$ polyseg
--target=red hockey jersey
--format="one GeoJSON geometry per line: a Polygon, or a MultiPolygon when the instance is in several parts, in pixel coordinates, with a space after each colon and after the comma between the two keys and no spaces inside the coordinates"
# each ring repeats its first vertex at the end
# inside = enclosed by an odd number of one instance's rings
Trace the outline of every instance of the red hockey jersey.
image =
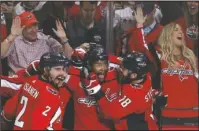
{"type": "Polygon", "coordinates": [[[152,105],[152,101],[153,93],[151,85],[151,79],[149,73],[145,82],[145,83],[133,86],[129,84],[126,84],[122,85],[121,95],[116,99],[111,101],[105,97],[99,100],[99,102],[98,102],[100,110],[103,116],[108,119],[119,120],[133,113],[138,113],[138,114],[146,112],[145,119],[145,120],[149,122],[149,129],[151,126],[151,129],[157,129],[157,124],[156,126],[155,121],[153,122],[151,122],[152,119],[150,118],[152,113],[152,108],[151,110],[152,105]]]}
{"type": "MultiPolygon", "coordinates": [[[[87,95],[85,91],[81,85],[79,76],[80,70],[76,68],[72,67],[71,68],[69,72],[70,74],[70,78],[67,84],[68,88],[71,90],[74,102],[75,116],[75,121],[74,130],[90,130],[109,130],[111,129],[111,125],[109,121],[105,120],[99,115],[96,105],[97,103],[95,99],[87,95]]],[[[112,87],[117,86],[117,82],[115,78],[116,78],[115,73],[114,75],[114,70],[109,70],[106,77],[106,81],[103,85],[103,90],[105,90],[112,87]]]]}
{"type": "MultiPolygon", "coordinates": [[[[53,129],[53,123],[60,123],[58,118],[61,116],[61,110],[60,106],[61,104],[59,91],[53,87],[49,84],[39,79],[38,76],[29,77],[24,84],[20,88],[15,96],[8,100],[4,107],[2,114],[6,120],[11,120],[15,117],[14,130],[36,130],[41,129],[39,130],[53,129]]],[[[59,129],[61,128],[56,128],[59,129]]]]}
{"type": "MultiPolygon", "coordinates": [[[[24,75],[24,70],[21,70],[18,74],[20,75],[18,76],[13,77],[5,76],[1,76],[1,82],[0,95],[4,97],[9,99],[13,97],[14,97],[14,96],[21,87],[24,82],[27,78],[29,78],[30,77],[25,78],[24,75]]],[[[69,99],[71,96],[71,95],[67,88],[65,87],[63,87],[59,89],[61,102],[61,108],[62,112],[61,116],[63,116],[59,118],[60,123],[63,123],[63,120],[65,108],[67,103],[68,103],[69,99]]],[[[56,123],[55,122],[53,126],[57,129],[61,129],[62,128],[62,124],[56,123]]],[[[69,80],[69,77],[68,78],[69,80]]]]}

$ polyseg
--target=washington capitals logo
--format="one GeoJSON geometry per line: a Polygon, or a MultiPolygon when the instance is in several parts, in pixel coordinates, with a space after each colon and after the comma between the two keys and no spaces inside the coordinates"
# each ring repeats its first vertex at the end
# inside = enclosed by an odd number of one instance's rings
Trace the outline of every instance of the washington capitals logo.
{"type": "Polygon", "coordinates": [[[26,19],[30,20],[32,17],[32,15],[28,15],[27,17],[26,15],[26,19]]]}
{"type": "Polygon", "coordinates": [[[171,76],[176,75],[178,75],[180,80],[182,81],[186,79],[188,79],[188,74],[189,76],[193,75],[193,71],[189,69],[185,69],[187,65],[186,62],[183,67],[178,69],[172,69],[166,68],[162,69],[162,73],[166,73],[171,76]]]}
{"type": "Polygon", "coordinates": [[[76,100],[80,103],[88,105],[86,106],[89,107],[90,107],[97,104],[97,102],[94,98],[90,97],[86,98],[78,98],[78,100],[76,100]]]}

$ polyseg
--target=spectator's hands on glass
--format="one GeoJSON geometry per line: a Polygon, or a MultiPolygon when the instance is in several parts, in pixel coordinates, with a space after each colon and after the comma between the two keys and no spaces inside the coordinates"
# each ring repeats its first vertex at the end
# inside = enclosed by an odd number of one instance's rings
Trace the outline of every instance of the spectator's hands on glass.
{"type": "Polygon", "coordinates": [[[144,17],[142,7],[138,7],[137,7],[135,12],[134,10],[134,13],[137,24],[144,24],[145,20],[146,22],[147,15],[145,16],[144,17]]]}
{"type": "Polygon", "coordinates": [[[55,34],[62,40],[60,41],[64,41],[68,40],[68,39],[64,30],[62,26],[60,21],[58,20],[56,20],[56,24],[57,32],[53,27],[52,29],[55,34]]]}
{"type": "Polygon", "coordinates": [[[13,19],[12,24],[11,31],[11,35],[16,36],[23,34],[22,33],[22,31],[25,26],[22,27],[21,24],[21,20],[19,16],[17,16],[13,19]]]}

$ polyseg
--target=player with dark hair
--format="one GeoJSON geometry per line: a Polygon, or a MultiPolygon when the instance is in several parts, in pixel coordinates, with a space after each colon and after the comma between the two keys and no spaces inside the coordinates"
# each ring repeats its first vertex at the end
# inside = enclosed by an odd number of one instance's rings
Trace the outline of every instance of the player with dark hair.
{"type": "MultiPolygon", "coordinates": [[[[68,70],[69,76],[68,80],[64,86],[67,91],[67,92],[62,93],[61,91],[61,98],[64,103],[63,105],[66,105],[69,99],[72,97],[74,102],[75,116],[74,130],[75,129],[102,129],[107,130],[112,129],[110,122],[108,122],[101,118],[99,120],[99,114],[97,113],[96,104],[96,100],[86,94],[85,90],[83,90],[80,81],[80,69],[82,68],[82,64],[84,63],[88,63],[89,64],[89,68],[88,73],[95,74],[96,72],[98,77],[102,80],[102,84],[105,85],[104,90],[106,90],[106,88],[110,88],[110,85],[116,87],[117,87],[117,82],[114,68],[108,69],[110,65],[108,59],[114,60],[115,66],[118,61],[114,56],[108,56],[102,46],[93,44],[91,44],[88,54],[90,55],[83,54],[83,52],[81,52],[81,48],[77,50],[73,51],[77,53],[72,56],[72,62],[73,66],[70,66],[68,70]],[[84,57],[86,57],[85,62],[80,63],[84,57]],[[92,63],[91,63],[86,60],[89,60],[92,59],[92,63]],[[89,56],[93,57],[95,58],[89,58],[89,56]],[[70,90],[70,93],[68,93],[68,90],[70,90]],[[77,57],[77,59],[73,59],[76,57],[77,57]],[[63,94],[67,93],[67,95],[63,94]],[[78,60],[79,57],[80,60],[78,60]],[[103,58],[101,57],[104,56],[103,58]]],[[[38,74],[40,69],[38,67],[38,61],[37,61],[33,63],[25,70],[31,75],[38,74]]],[[[20,72],[23,76],[24,71],[20,72]]]]}
{"type": "Polygon", "coordinates": [[[55,129],[60,130],[62,126],[60,122],[59,118],[62,112],[61,107],[61,102],[60,97],[59,88],[62,87],[64,82],[67,77],[67,71],[69,64],[69,60],[63,55],[59,53],[46,53],[42,55],[39,65],[40,65],[41,73],[42,74],[28,77],[17,92],[12,98],[7,101],[1,113],[2,117],[7,121],[14,121],[14,130],[51,130],[55,129]]]}
{"type": "MultiPolygon", "coordinates": [[[[108,119],[118,120],[125,119],[127,120],[127,125],[129,130],[135,130],[158,129],[152,111],[153,97],[160,93],[153,90],[151,86],[151,80],[150,75],[147,70],[147,59],[146,55],[137,52],[133,52],[124,57],[121,68],[121,76],[123,76],[121,80],[122,84],[121,92],[117,92],[114,88],[104,91],[102,90],[103,86],[99,85],[97,81],[94,76],[89,76],[89,78],[84,80],[85,87],[88,94],[98,100],[99,108],[100,111],[103,116],[108,119]]],[[[161,96],[156,102],[160,104],[160,101],[165,103],[165,98],[161,96]]]]}
{"type": "MultiPolygon", "coordinates": [[[[96,74],[97,77],[101,83],[101,84],[105,85],[103,89],[104,90],[105,90],[109,87],[110,89],[110,84],[112,86],[118,87],[116,77],[113,69],[109,69],[109,64],[108,55],[104,49],[101,45],[95,45],[93,44],[90,48],[88,52],[84,54],[83,59],[83,63],[78,62],[81,66],[81,64],[88,65],[86,68],[80,67],[70,67],[73,68],[69,71],[70,77],[69,82],[68,80],[67,85],[69,89],[72,93],[73,94],[72,96],[74,101],[75,115],[75,125],[74,129],[101,129],[108,130],[113,128],[111,122],[111,121],[104,120],[102,117],[100,117],[96,108],[96,100],[92,97],[88,96],[87,94],[83,88],[81,82],[80,82],[84,76],[81,74],[87,74],[85,75],[92,74],[96,74]]],[[[78,61],[73,61],[73,63],[74,63],[78,61]]],[[[78,65],[77,63],[75,64],[78,65]]]]}

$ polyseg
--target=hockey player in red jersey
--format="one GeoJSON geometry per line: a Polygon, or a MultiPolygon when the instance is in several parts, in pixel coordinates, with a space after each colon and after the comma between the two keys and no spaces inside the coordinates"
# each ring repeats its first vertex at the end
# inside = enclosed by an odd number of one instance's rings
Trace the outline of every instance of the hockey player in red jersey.
{"type": "MultiPolygon", "coordinates": [[[[73,97],[74,102],[76,103],[75,106],[75,129],[109,129],[113,128],[108,125],[110,124],[106,125],[102,124],[101,120],[99,120],[96,111],[95,104],[95,100],[90,99],[80,85],[80,71],[82,62],[84,55],[85,51],[81,49],[78,49],[74,51],[74,53],[78,53],[72,56],[72,63],[74,66],[69,67],[68,72],[70,75],[67,84],[64,86],[67,88],[60,88],[60,90],[62,89],[65,91],[60,91],[61,95],[62,102],[64,103],[63,106],[66,105],[71,96],[72,97],[73,97]],[[71,95],[68,90],[72,91],[71,95]],[[93,120],[88,120],[88,117],[93,120]],[[85,114],[87,114],[87,117],[85,117],[85,114]],[[77,59],[79,56],[80,60],[77,59]]],[[[23,76],[28,74],[30,75],[34,75],[39,73],[38,63],[39,62],[35,61],[25,70],[19,72],[20,76],[23,76]]],[[[113,81],[115,82],[112,82],[116,84],[115,77],[116,77],[113,68],[106,73],[105,72],[107,81],[113,81]]],[[[114,66],[114,67],[120,64],[120,60],[116,57],[112,55],[108,57],[111,59],[111,66],[115,65],[114,66]]],[[[105,51],[102,47],[97,45],[94,45],[90,47],[97,50],[100,49],[106,54],[104,51],[105,51]]],[[[108,68],[108,64],[105,64],[106,66],[104,67],[108,68]]],[[[94,54],[90,55],[94,57],[94,54]]],[[[107,62],[104,63],[106,63],[109,61],[107,60],[106,59],[107,62]]],[[[98,61],[97,58],[96,61],[98,61]]]]}
{"type": "Polygon", "coordinates": [[[75,121],[74,130],[83,129],[87,130],[90,129],[94,130],[95,129],[108,130],[113,129],[112,125],[112,121],[108,121],[99,116],[99,114],[96,107],[96,100],[93,98],[87,95],[80,82],[82,76],[80,76],[81,72],[85,72],[88,74],[96,74],[101,84],[105,85],[104,86],[103,90],[105,90],[110,87],[110,85],[116,88],[118,87],[117,84],[116,76],[114,68],[109,69],[108,56],[102,46],[98,45],[91,45],[89,51],[85,54],[83,63],[82,62],[81,64],[82,60],[77,61],[79,60],[74,61],[72,60],[73,65],[77,65],[80,67],[71,67],[69,71],[70,77],[69,81],[67,82],[67,86],[70,91],[71,91],[73,95],[72,95],[74,103],[75,113],[75,121]],[[88,65],[87,69],[83,70],[82,65],[82,64],[88,65]]]}
{"type": "Polygon", "coordinates": [[[4,119],[8,121],[14,120],[14,130],[32,130],[36,129],[45,130],[50,130],[55,129],[60,130],[62,126],[59,119],[62,113],[61,108],[61,103],[59,89],[63,84],[67,76],[67,72],[66,71],[69,65],[69,61],[62,54],[56,53],[45,53],[41,58],[40,63],[41,75],[37,75],[30,77],[26,79],[21,87],[13,97],[7,101],[1,114],[4,119]]]}
{"type": "MultiPolygon", "coordinates": [[[[161,73],[160,65],[160,61],[158,57],[157,51],[159,51],[159,47],[156,43],[157,38],[163,27],[158,23],[156,21],[154,17],[155,9],[154,2],[148,1],[144,2],[136,2],[135,6],[136,8],[134,12],[136,21],[137,22],[135,27],[130,28],[128,32],[124,35],[123,34],[122,39],[127,38],[128,38],[128,43],[126,49],[127,47],[128,52],[137,51],[137,52],[141,52],[146,54],[150,61],[147,63],[149,70],[151,74],[152,82],[152,88],[155,89],[159,89],[161,85],[160,84],[160,71],[161,73]]],[[[121,45],[119,45],[117,49],[117,54],[119,55],[121,49],[121,45]]]]}
{"type": "MultiPolygon", "coordinates": [[[[30,77],[34,75],[36,75],[40,74],[40,69],[39,64],[40,60],[36,60],[32,62],[31,62],[29,66],[25,69],[23,69],[17,72],[16,75],[10,76],[1,76],[1,82],[0,95],[2,99],[2,101],[1,105],[3,106],[6,101],[14,96],[21,87],[25,80],[30,77]]],[[[63,124],[63,120],[65,108],[71,95],[69,91],[63,86],[64,87],[60,87],[59,90],[61,102],[62,103],[61,106],[62,114],[60,118],[59,117],[59,122],[58,126],[62,126],[63,124]]],[[[64,82],[66,83],[69,78],[69,75],[64,82]]],[[[12,127],[11,125],[9,129],[12,129],[12,127]]],[[[8,129],[7,127],[6,129],[8,129]]]]}
{"type": "MultiPolygon", "coordinates": [[[[89,76],[89,79],[84,79],[85,87],[86,90],[89,95],[95,97],[98,101],[99,110],[104,117],[108,119],[118,120],[122,119],[126,119],[127,121],[128,130],[138,130],[140,129],[145,130],[149,129],[152,130],[156,130],[158,129],[154,115],[152,113],[152,109],[153,97],[156,95],[154,90],[152,90],[151,83],[151,79],[149,73],[147,73],[147,63],[145,54],[133,52],[127,55],[123,60],[123,64],[121,67],[121,71],[123,76],[121,92],[118,92],[118,90],[112,89],[106,90],[106,93],[102,90],[103,86],[104,85],[100,86],[95,78],[91,78],[94,76],[89,76]]],[[[162,96],[158,96],[156,100],[157,103],[164,102],[160,104],[164,104],[166,99],[162,96]]]]}

